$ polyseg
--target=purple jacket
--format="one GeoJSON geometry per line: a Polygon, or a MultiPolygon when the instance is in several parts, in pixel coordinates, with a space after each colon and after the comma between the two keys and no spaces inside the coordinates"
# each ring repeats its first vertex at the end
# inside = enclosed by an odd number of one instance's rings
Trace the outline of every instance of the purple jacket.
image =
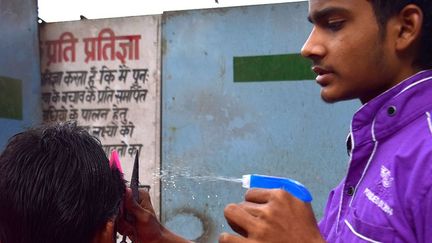
{"type": "Polygon", "coordinates": [[[348,142],[351,146],[349,168],[346,176],[341,183],[330,193],[324,216],[319,225],[321,232],[328,242],[432,242],[432,99],[432,70],[420,72],[404,81],[362,106],[355,114],[352,121],[348,142]]]}

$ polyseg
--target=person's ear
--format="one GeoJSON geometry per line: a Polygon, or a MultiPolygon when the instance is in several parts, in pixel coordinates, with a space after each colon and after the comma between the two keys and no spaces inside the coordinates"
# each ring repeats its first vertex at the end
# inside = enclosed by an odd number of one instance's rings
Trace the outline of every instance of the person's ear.
{"type": "Polygon", "coordinates": [[[116,233],[115,230],[115,224],[113,220],[108,220],[105,225],[106,226],[102,227],[98,232],[97,231],[92,241],[92,243],[115,243],[115,241],[114,237],[116,233]]]}
{"type": "Polygon", "coordinates": [[[409,4],[401,10],[396,18],[398,35],[396,41],[395,45],[396,50],[401,51],[406,51],[415,47],[420,39],[422,31],[423,19],[423,13],[419,6],[413,4],[409,4]]]}

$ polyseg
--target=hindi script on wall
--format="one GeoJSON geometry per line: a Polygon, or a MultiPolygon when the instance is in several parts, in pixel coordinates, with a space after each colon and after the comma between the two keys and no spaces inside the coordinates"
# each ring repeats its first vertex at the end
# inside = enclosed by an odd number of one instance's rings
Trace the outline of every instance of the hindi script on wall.
{"type": "Polygon", "coordinates": [[[47,24],[41,26],[40,42],[41,56],[42,97],[43,118],[44,122],[74,120],[91,134],[99,138],[107,155],[114,149],[118,151],[125,174],[125,179],[129,179],[132,169],[133,160],[137,151],[140,155],[140,173],[141,183],[150,185],[158,206],[159,182],[152,180],[153,176],[159,169],[159,150],[160,128],[159,114],[160,100],[160,42],[160,16],[147,16],[113,19],[78,21],[47,24]]]}

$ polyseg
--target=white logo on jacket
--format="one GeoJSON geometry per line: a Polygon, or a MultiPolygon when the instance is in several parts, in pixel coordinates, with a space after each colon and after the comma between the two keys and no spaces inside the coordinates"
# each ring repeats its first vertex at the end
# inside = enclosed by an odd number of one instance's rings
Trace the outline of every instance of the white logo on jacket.
{"type": "Polygon", "coordinates": [[[392,208],[384,201],[378,196],[372,192],[369,188],[365,188],[364,193],[369,201],[370,201],[380,208],[380,209],[386,213],[391,216],[393,215],[393,208],[392,208]]]}
{"type": "Polygon", "coordinates": [[[392,186],[393,178],[391,175],[391,171],[383,165],[382,164],[380,173],[382,180],[382,185],[386,188],[390,188],[392,186]]]}

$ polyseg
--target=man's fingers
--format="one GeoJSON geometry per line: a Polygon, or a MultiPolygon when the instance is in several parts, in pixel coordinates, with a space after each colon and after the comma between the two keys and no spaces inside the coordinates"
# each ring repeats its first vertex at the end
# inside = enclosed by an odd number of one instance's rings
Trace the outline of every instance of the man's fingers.
{"type": "Polygon", "coordinates": [[[124,205],[127,210],[132,211],[136,211],[141,209],[140,205],[134,200],[131,189],[129,188],[127,188],[123,200],[124,198],[124,205]]]}
{"type": "Polygon", "coordinates": [[[155,217],[155,214],[150,202],[149,201],[145,202],[144,203],[145,200],[142,201],[143,204],[145,204],[146,208],[144,208],[135,201],[132,195],[132,192],[128,187],[124,196],[124,207],[125,211],[123,217],[125,217],[128,221],[128,215],[132,215],[134,218],[138,218],[142,221],[145,222],[151,218],[155,217]]]}
{"type": "Polygon", "coordinates": [[[143,202],[150,201],[150,197],[149,192],[145,189],[140,188],[139,191],[139,204],[141,204],[143,202]]]}
{"type": "Polygon", "coordinates": [[[241,208],[251,215],[255,217],[259,217],[262,216],[263,212],[263,206],[264,208],[265,204],[259,204],[245,201],[239,204],[238,204],[241,208]]]}
{"type": "Polygon", "coordinates": [[[140,201],[139,203],[142,208],[147,210],[152,213],[152,214],[156,216],[154,209],[152,205],[150,196],[148,191],[144,189],[139,189],[139,195],[140,201]]]}
{"type": "Polygon", "coordinates": [[[224,215],[233,230],[240,234],[245,235],[252,229],[253,230],[255,223],[255,217],[247,212],[247,211],[240,206],[236,204],[230,204],[225,207],[224,211],[224,215]]]}
{"type": "Polygon", "coordinates": [[[222,233],[219,238],[219,243],[241,243],[246,242],[244,238],[240,236],[230,234],[226,233],[222,233]]]}
{"type": "Polygon", "coordinates": [[[266,203],[270,200],[271,196],[271,189],[267,189],[253,188],[255,189],[250,189],[246,192],[245,197],[245,201],[247,201],[257,203],[266,203]]]}

